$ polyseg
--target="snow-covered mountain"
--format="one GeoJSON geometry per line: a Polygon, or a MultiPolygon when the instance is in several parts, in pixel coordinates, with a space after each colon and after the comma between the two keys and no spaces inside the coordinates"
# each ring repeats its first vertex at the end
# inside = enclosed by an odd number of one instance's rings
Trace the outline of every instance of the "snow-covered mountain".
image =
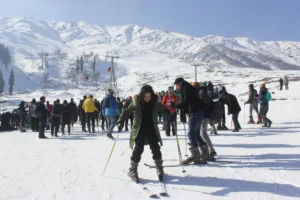
{"type": "Polygon", "coordinates": [[[65,78],[69,72],[67,69],[71,63],[75,63],[76,57],[91,51],[98,54],[100,58],[96,69],[100,72],[100,82],[104,82],[109,75],[106,71],[110,64],[108,60],[104,60],[107,51],[119,52],[120,59],[116,60],[118,70],[116,70],[119,80],[128,80],[130,74],[130,81],[134,82],[143,83],[147,79],[153,79],[155,72],[151,73],[151,69],[157,69],[161,71],[157,78],[164,77],[169,77],[168,72],[172,71],[172,76],[176,77],[184,74],[193,73],[189,66],[193,63],[199,63],[206,68],[215,69],[253,68],[263,70],[300,70],[300,42],[282,41],[270,41],[266,42],[254,40],[249,38],[226,38],[218,36],[208,36],[201,38],[192,37],[187,35],[161,30],[156,30],[135,25],[109,26],[92,25],[81,21],[75,22],[44,21],[31,18],[12,18],[4,17],[0,19],[0,43],[3,43],[10,48],[14,58],[14,66],[19,68],[25,72],[30,78],[34,77],[38,85],[43,73],[49,73],[50,77],[58,82],[62,82],[66,84],[65,78]],[[49,53],[49,68],[45,70],[38,69],[41,64],[39,53],[49,53]],[[54,52],[58,49],[68,54],[67,59],[61,62],[56,62],[54,52]]]}

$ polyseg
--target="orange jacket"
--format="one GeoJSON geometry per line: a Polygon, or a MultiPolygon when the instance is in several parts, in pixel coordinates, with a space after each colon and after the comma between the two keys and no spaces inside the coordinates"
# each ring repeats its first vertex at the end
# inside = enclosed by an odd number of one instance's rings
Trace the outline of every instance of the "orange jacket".
{"type": "Polygon", "coordinates": [[[174,102],[172,103],[176,104],[178,103],[178,99],[176,95],[174,94],[169,95],[169,93],[166,93],[163,98],[162,103],[170,112],[176,112],[176,108],[171,108],[170,106],[170,102],[174,102]]]}

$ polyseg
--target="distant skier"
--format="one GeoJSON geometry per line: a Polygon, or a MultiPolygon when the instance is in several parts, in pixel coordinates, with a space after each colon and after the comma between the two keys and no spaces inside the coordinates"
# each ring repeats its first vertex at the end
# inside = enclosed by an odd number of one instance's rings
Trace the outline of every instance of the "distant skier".
{"type": "MultiPolygon", "coordinates": [[[[222,104],[223,112],[223,116],[221,122],[218,124],[217,129],[220,130],[228,130],[228,128],[226,126],[226,119],[225,110],[225,106],[224,102],[221,102],[222,104]]],[[[218,87],[218,101],[220,102],[221,94],[224,92],[226,92],[226,88],[223,86],[219,84],[218,87]]]]}
{"type": "Polygon", "coordinates": [[[139,94],[133,97],[133,103],[126,109],[122,113],[119,119],[118,124],[124,122],[132,113],[134,116],[134,120],[131,132],[130,139],[130,148],[133,149],[130,168],[128,174],[132,179],[138,182],[139,181],[137,169],[144,149],[144,145],[149,144],[153,155],[153,159],[155,163],[157,171],[157,175],[161,181],[163,178],[163,162],[159,144],[159,142],[162,147],[162,141],[157,124],[157,119],[158,111],[168,116],[168,111],[162,104],[158,102],[158,96],[154,92],[150,85],[144,85],[141,89],[139,94]]]}
{"type": "Polygon", "coordinates": [[[55,102],[54,107],[53,105],[52,116],[51,133],[52,136],[54,137],[58,137],[58,135],[60,124],[60,119],[63,111],[62,108],[62,104],[61,106],[60,101],[58,98],[55,102]]]}
{"type": "Polygon", "coordinates": [[[21,103],[19,105],[19,118],[20,116],[19,128],[20,132],[26,132],[25,122],[26,120],[27,114],[25,108],[25,101],[21,101],[21,103]]]}
{"type": "Polygon", "coordinates": [[[254,109],[255,111],[256,112],[258,117],[258,121],[262,121],[261,120],[259,116],[258,107],[258,101],[256,97],[257,96],[257,92],[254,88],[253,84],[249,84],[248,88],[249,90],[248,95],[248,99],[245,103],[245,104],[249,104],[249,117],[248,124],[255,124],[254,119],[253,121],[253,117],[252,115],[254,109]]]}
{"type": "Polygon", "coordinates": [[[169,119],[167,119],[165,120],[166,126],[166,136],[170,136],[171,128],[172,125],[172,135],[174,136],[176,135],[177,127],[177,112],[176,108],[172,108],[171,105],[172,104],[178,104],[178,100],[176,95],[173,92],[173,87],[169,87],[168,90],[168,91],[164,96],[162,102],[162,103],[171,113],[169,119]]]}
{"type": "Polygon", "coordinates": [[[45,99],[47,99],[43,96],[41,97],[40,98],[40,102],[37,103],[36,109],[38,110],[39,116],[39,123],[40,121],[39,130],[39,138],[41,139],[45,139],[47,138],[44,133],[45,131],[46,122],[47,118],[47,112],[48,112],[45,105],[45,99]]]}
{"type": "Polygon", "coordinates": [[[38,132],[39,128],[39,119],[33,116],[33,112],[35,107],[36,107],[37,104],[35,99],[32,99],[31,103],[29,107],[29,114],[31,126],[32,131],[34,132],[38,132]]]}
{"type": "Polygon", "coordinates": [[[67,105],[69,105],[70,113],[70,120],[72,121],[70,121],[72,128],[74,124],[75,123],[77,122],[78,115],[77,112],[77,106],[72,97],[70,100],[70,103],[67,105]]]}
{"type": "Polygon", "coordinates": [[[70,129],[71,123],[71,119],[72,117],[71,112],[71,108],[67,101],[65,100],[64,99],[62,106],[61,124],[61,126],[62,135],[65,135],[65,127],[67,124],[68,131],[67,129],[69,136],[71,133],[71,127],[70,129]]]}

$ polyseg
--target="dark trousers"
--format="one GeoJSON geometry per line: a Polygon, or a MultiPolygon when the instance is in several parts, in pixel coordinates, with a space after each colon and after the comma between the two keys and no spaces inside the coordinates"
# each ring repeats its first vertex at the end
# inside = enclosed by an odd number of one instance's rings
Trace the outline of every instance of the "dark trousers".
{"type": "Polygon", "coordinates": [[[107,120],[101,113],[101,118],[102,124],[101,122],[101,127],[103,131],[106,130],[109,128],[107,126],[108,122],[107,124],[107,120]],[[105,128],[105,122],[106,124],[106,129],[105,128]]]}
{"type": "Polygon", "coordinates": [[[86,114],[84,113],[82,113],[81,118],[82,131],[85,131],[86,127],[86,114]]]}
{"type": "Polygon", "coordinates": [[[125,121],[125,129],[128,130],[128,123],[130,119],[130,124],[132,128],[133,122],[133,115],[128,116],[130,117],[125,121]]]}
{"type": "Polygon", "coordinates": [[[134,149],[132,153],[131,160],[138,162],[141,160],[141,156],[144,150],[145,140],[147,137],[147,140],[150,146],[151,151],[153,156],[152,155],[153,160],[160,160],[162,159],[162,155],[160,149],[160,147],[158,143],[158,139],[155,132],[148,133],[144,132],[140,132],[135,140],[135,145],[134,149]]]}
{"type": "Polygon", "coordinates": [[[270,122],[270,119],[267,118],[268,109],[268,105],[260,105],[260,117],[263,121],[265,123],[270,122]]]}
{"type": "Polygon", "coordinates": [[[281,83],[280,86],[280,92],[282,89],[283,85],[281,83]]]}
{"type": "Polygon", "coordinates": [[[95,132],[95,113],[94,112],[92,113],[86,113],[86,117],[87,121],[88,131],[91,132],[91,126],[90,128],[91,124],[92,121],[92,131],[95,132]]]}
{"type": "Polygon", "coordinates": [[[46,119],[40,119],[39,122],[40,120],[39,131],[39,138],[45,137],[45,133],[44,135],[46,123],[46,119]]]}
{"type": "Polygon", "coordinates": [[[234,127],[234,129],[240,129],[241,127],[239,123],[238,118],[239,112],[236,112],[232,114],[232,119],[234,127]]]}
{"type": "Polygon", "coordinates": [[[176,113],[171,113],[170,118],[168,119],[166,119],[166,135],[169,136],[170,136],[171,128],[172,125],[172,135],[174,136],[176,135],[177,125],[177,113],[175,112],[176,113]]]}
{"type": "Polygon", "coordinates": [[[52,116],[51,132],[51,135],[54,136],[54,135],[57,136],[59,129],[60,121],[60,117],[56,117],[52,116]]]}
{"type": "Polygon", "coordinates": [[[64,133],[65,125],[67,125],[68,131],[69,135],[70,134],[71,128],[71,124],[69,123],[63,123],[62,126],[61,130],[62,128],[62,133],[64,133]]]}
{"type": "Polygon", "coordinates": [[[31,128],[33,132],[40,130],[39,129],[39,119],[34,117],[32,117],[30,118],[31,124],[31,128]]]}
{"type": "Polygon", "coordinates": [[[218,125],[218,127],[220,127],[225,126],[226,122],[225,108],[225,104],[222,108],[222,117],[221,121],[218,125]]]}

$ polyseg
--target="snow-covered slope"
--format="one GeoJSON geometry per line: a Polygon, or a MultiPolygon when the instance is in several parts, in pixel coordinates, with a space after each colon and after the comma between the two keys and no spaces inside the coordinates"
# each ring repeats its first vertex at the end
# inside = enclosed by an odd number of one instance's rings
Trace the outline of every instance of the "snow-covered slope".
{"type": "Polygon", "coordinates": [[[134,25],[112,26],[104,26],[88,24],[82,21],[73,22],[44,21],[31,18],[12,18],[4,17],[0,19],[0,41],[9,47],[14,57],[14,64],[24,71],[29,78],[34,78],[38,84],[44,74],[48,73],[55,81],[67,84],[66,78],[70,64],[75,62],[76,58],[86,52],[92,51],[98,54],[102,64],[97,65],[97,70],[100,71],[100,82],[106,81],[109,74],[105,72],[109,65],[108,60],[104,60],[107,51],[119,52],[120,59],[116,60],[118,69],[116,70],[119,80],[126,80],[130,79],[133,83],[140,82],[145,82],[145,79],[151,79],[152,75],[148,76],[149,70],[161,71],[160,75],[172,78],[184,74],[190,74],[194,71],[189,66],[193,63],[200,63],[203,67],[218,70],[227,71],[230,67],[233,71],[237,68],[247,68],[267,70],[300,70],[300,42],[266,42],[258,41],[248,38],[226,38],[218,36],[209,36],[201,38],[197,38],[182,34],[160,30],[156,30],[134,25]],[[49,69],[39,70],[41,63],[39,55],[37,55],[42,52],[49,54],[49,69]],[[65,61],[59,62],[55,59],[54,52],[58,49],[69,54],[65,61]]]}

